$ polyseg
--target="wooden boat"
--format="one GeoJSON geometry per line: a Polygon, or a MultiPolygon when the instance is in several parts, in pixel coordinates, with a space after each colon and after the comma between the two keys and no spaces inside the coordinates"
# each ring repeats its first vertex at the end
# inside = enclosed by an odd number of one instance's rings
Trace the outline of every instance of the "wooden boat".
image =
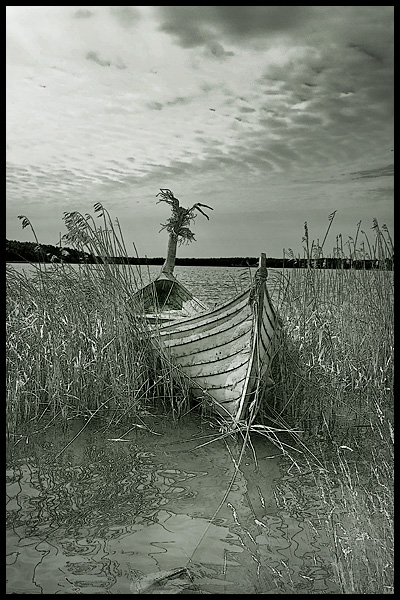
{"type": "Polygon", "coordinates": [[[210,404],[213,410],[227,420],[237,422],[254,418],[266,387],[273,384],[269,372],[274,353],[278,327],[278,320],[267,289],[266,255],[261,254],[258,270],[251,286],[245,291],[226,303],[211,309],[191,294],[173,275],[177,242],[180,235],[192,241],[193,235],[187,226],[194,217],[192,212],[196,209],[209,218],[198,206],[212,208],[198,202],[190,209],[183,209],[170,190],[161,190],[161,198],[172,206],[173,215],[166,226],[170,232],[167,256],[158,278],[137,293],[147,317],[154,326],[154,340],[158,341],[160,351],[168,353],[168,359],[188,377],[192,394],[198,400],[210,404]]]}
{"type": "Polygon", "coordinates": [[[197,315],[161,323],[156,332],[161,345],[167,351],[171,361],[189,378],[191,392],[194,398],[210,404],[215,412],[229,420],[233,419],[236,423],[241,420],[251,418],[258,410],[265,388],[273,384],[269,372],[275,349],[278,325],[278,320],[266,286],[267,274],[265,254],[261,254],[260,263],[254,282],[248,289],[231,300],[213,309],[204,311],[197,315]]]}

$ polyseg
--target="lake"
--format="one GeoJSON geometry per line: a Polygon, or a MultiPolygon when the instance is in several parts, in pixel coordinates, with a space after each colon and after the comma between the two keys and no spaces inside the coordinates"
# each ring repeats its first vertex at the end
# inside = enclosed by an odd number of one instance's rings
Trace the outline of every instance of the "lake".
{"type": "MultiPolygon", "coordinates": [[[[175,266],[174,274],[180,282],[191,290],[194,295],[211,307],[232,297],[247,288],[256,268],[230,267],[183,266],[182,266],[175,266]]],[[[137,281],[145,285],[155,278],[160,272],[161,266],[157,265],[143,266],[134,266],[114,265],[121,270],[129,270],[137,281]]],[[[35,266],[29,263],[7,263],[19,272],[33,273],[37,272],[35,266]]],[[[64,266],[78,271],[83,266],[76,264],[60,265],[60,264],[45,264],[46,271],[50,272],[55,269],[59,269],[64,266]]],[[[84,265],[85,269],[98,269],[98,265],[84,265]]]]}
{"type": "MultiPolygon", "coordinates": [[[[240,438],[221,437],[216,420],[193,411],[178,423],[156,411],[141,416],[127,425],[116,427],[102,421],[75,419],[64,428],[39,421],[29,433],[22,432],[7,446],[6,488],[6,593],[47,594],[203,593],[270,593],[340,593],[332,577],[332,556],[322,523],[326,508],[316,492],[312,476],[296,477],[277,447],[264,437],[251,433],[252,449],[248,446],[233,480],[240,449],[240,438]],[[307,501],[307,510],[301,510],[291,502],[290,488],[300,484],[307,501]],[[160,574],[184,567],[188,569],[183,575],[160,581],[160,574]]],[[[238,293],[248,285],[249,269],[214,267],[176,267],[176,276],[202,300],[212,304],[238,293]]],[[[156,275],[160,267],[151,267],[149,277],[156,275]]]]}

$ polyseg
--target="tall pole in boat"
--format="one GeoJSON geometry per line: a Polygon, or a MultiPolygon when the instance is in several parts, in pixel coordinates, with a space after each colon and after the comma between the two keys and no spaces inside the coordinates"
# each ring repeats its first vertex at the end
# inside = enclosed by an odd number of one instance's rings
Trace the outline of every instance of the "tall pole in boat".
{"type": "Polygon", "coordinates": [[[171,205],[172,209],[172,214],[165,224],[162,224],[162,229],[166,229],[169,233],[169,238],[168,242],[167,255],[160,273],[168,278],[173,278],[173,272],[175,265],[177,245],[184,242],[188,243],[195,240],[194,234],[189,228],[190,223],[196,218],[195,210],[199,211],[208,219],[208,215],[201,210],[200,206],[214,210],[205,204],[198,203],[194,204],[191,208],[187,209],[179,205],[179,201],[169,189],[161,189],[157,196],[161,196],[159,201],[164,201],[171,205]]]}
{"type": "Polygon", "coordinates": [[[167,255],[162,267],[161,273],[169,277],[173,276],[173,272],[175,265],[177,247],[178,237],[175,232],[171,232],[169,235],[167,251],[167,255]]]}

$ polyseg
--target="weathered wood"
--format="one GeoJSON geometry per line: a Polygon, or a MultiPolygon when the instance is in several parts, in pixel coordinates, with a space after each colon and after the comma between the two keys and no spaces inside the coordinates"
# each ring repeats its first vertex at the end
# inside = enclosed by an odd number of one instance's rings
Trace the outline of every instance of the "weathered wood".
{"type": "MultiPolygon", "coordinates": [[[[266,255],[262,253],[259,260],[259,268],[249,289],[214,309],[209,309],[172,275],[178,237],[172,230],[166,260],[158,278],[137,293],[150,322],[158,325],[154,330],[154,338],[169,355],[170,360],[189,378],[192,395],[200,401],[208,401],[216,413],[236,423],[248,416],[247,409],[254,399],[261,401],[261,391],[272,383],[269,372],[279,327],[277,317],[267,289],[266,255]]],[[[189,211],[181,208],[172,194],[166,199],[184,219],[189,211]]],[[[172,221],[178,227],[180,219],[172,221]]]]}
{"type": "Polygon", "coordinates": [[[258,270],[260,279],[265,280],[267,279],[266,257],[266,253],[261,253],[259,261],[259,268],[258,270]]]}
{"type": "Polygon", "coordinates": [[[174,233],[170,233],[168,243],[167,251],[167,255],[164,263],[160,272],[165,275],[172,275],[174,270],[176,259],[178,236],[174,233]]]}
{"type": "Polygon", "coordinates": [[[191,390],[194,397],[200,400],[208,400],[218,414],[235,422],[246,418],[249,402],[255,398],[259,390],[270,385],[269,370],[274,351],[274,347],[278,322],[266,285],[265,254],[260,258],[260,267],[252,287],[225,304],[192,317],[163,324],[155,333],[163,347],[169,352],[171,361],[178,366],[190,379],[191,390]]]}
{"type": "Polygon", "coordinates": [[[204,312],[209,307],[198,299],[186,288],[171,275],[160,274],[158,278],[138,291],[135,296],[139,303],[142,307],[148,319],[152,322],[176,321],[178,319],[186,318],[204,312]]]}

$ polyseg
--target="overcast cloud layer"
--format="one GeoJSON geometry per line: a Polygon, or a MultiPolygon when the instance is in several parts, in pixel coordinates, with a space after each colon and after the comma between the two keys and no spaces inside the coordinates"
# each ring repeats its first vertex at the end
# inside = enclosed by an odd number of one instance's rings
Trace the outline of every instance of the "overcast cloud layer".
{"type": "Polygon", "coordinates": [[[31,240],[16,218],[21,213],[31,218],[42,242],[57,244],[64,210],[91,212],[94,202],[102,202],[121,222],[127,243],[135,241],[140,255],[159,256],[166,254],[166,233],[157,233],[168,214],[168,206],[155,203],[159,188],[169,187],[186,207],[201,201],[214,207],[209,223],[200,216],[194,225],[197,242],[180,250],[180,256],[254,256],[265,250],[268,256],[282,256],[283,247],[301,251],[303,224],[307,219],[312,237],[323,237],[330,213],[337,210],[330,242],[332,250],[337,232],[353,236],[359,219],[369,236],[373,217],[393,231],[393,7],[268,7],[262,6],[58,7],[7,7],[7,238],[31,240]]]}

